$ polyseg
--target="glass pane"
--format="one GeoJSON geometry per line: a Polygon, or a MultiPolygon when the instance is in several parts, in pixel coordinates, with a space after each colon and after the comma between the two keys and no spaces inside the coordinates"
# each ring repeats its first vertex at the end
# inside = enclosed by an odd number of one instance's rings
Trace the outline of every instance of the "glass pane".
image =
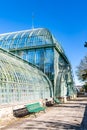
{"type": "Polygon", "coordinates": [[[29,62],[35,64],[35,51],[28,51],[28,56],[27,54],[28,57],[27,58],[29,62]]]}

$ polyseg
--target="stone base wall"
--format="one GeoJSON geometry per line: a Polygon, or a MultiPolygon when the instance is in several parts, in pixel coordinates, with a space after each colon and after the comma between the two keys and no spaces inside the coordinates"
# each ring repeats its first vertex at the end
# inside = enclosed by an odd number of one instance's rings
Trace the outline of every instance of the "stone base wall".
{"type": "Polygon", "coordinates": [[[72,99],[76,99],[77,95],[71,95],[73,96],[63,97],[58,97],[58,98],[62,103],[66,103],[68,101],[72,99]]]}
{"type": "Polygon", "coordinates": [[[57,98],[63,103],[66,103],[67,102],[67,98],[65,97],[61,97],[57,98]]]}

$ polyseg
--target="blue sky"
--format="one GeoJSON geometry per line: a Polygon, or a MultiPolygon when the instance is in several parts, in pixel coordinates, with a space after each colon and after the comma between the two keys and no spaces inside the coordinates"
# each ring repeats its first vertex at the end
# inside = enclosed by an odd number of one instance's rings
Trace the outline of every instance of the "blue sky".
{"type": "Polygon", "coordinates": [[[76,68],[79,64],[81,60],[87,53],[87,48],[84,47],[84,42],[87,41],[87,0],[0,0],[0,33],[3,33],[17,31],[22,30],[31,29],[32,25],[32,12],[34,15],[34,27],[37,28],[41,28],[41,27],[49,29],[51,33],[53,33],[56,38],[61,44],[65,51],[72,65],[73,70],[75,78],[76,84],[80,84],[80,83],[77,79],[76,75],[75,74],[76,68]]]}

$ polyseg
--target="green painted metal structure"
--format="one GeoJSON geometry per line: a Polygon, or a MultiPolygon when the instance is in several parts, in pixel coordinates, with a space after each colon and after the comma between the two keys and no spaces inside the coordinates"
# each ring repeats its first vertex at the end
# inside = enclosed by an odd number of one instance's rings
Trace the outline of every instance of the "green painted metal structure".
{"type": "Polygon", "coordinates": [[[30,63],[34,64],[36,66],[46,74],[51,81],[53,85],[53,89],[54,97],[59,98],[69,97],[74,95],[75,93],[76,95],[76,89],[75,89],[73,77],[72,72],[72,68],[70,63],[62,47],[52,34],[51,34],[49,30],[44,28],[38,28],[36,29],[26,30],[15,32],[3,34],[0,35],[0,46],[5,49],[19,56],[23,59],[30,63]]]}

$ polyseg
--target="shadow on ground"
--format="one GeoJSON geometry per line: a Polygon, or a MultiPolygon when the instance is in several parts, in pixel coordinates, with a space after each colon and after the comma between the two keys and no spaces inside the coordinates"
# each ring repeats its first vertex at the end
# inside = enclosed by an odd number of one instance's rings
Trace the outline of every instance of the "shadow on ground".
{"type": "Polygon", "coordinates": [[[66,122],[61,123],[61,121],[54,122],[52,121],[53,122],[45,121],[47,122],[43,121],[35,121],[35,125],[30,125],[30,124],[23,128],[27,130],[29,129],[34,130],[32,129],[45,130],[50,130],[54,129],[55,130],[59,130],[64,129],[69,130],[73,129],[74,130],[80,130],[80,126],[78,124],[76,125],[72,125],[66,122]],[[42,129],[41,125],[44,126],[42,129]],[[40,124],[40,126],[37,125],[40,124]]]}
{"type": "Polygon", "coordinates": [[[87,130],[87,106],[86,104],[84,115],[80,128],[82,130],[87,130]]]}

